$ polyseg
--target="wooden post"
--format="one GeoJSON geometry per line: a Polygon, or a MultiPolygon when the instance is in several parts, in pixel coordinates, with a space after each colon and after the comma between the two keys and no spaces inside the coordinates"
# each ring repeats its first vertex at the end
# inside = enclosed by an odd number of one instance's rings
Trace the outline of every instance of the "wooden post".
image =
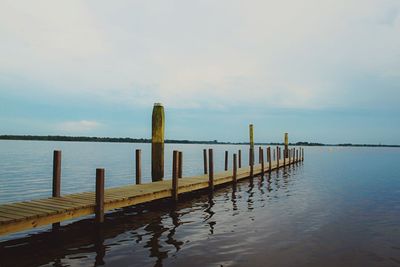
{"type": "Polygon", "coordinates": [[[288,155],[288,150],[287,152],[286,148],[284,148],[283,159],[283,166],[286,166],[286,158],[288,155]]]}
{"type": "MultiPolygon", "coordinates": [[[[288,133],[285,133],[284,138],[284,156],[285,158],[288,157],[289,150],[288,149],[289,142],[288,139],[288,133]]],[[[290,160],[289,163],[290,165],[290,160]]]]}
{"type": "Polygon", "coordinates": [[[99,223],[103,223],[104,221],[104,175],[105,171],[103,168],[99,168],[97,169],[96,170],[96,185],[95,200],[96,198],[95,214],[96,222],[99,223]]]}
{"type": "Polygon", "coordinates": [[[179,152],[175,150],[173,152],[173,157],[172,176],[172,197],[175,202],[178,200],[178,187],[179,169],[179,152]]]}
{"type": "Polygon", "coordinates": [[[241,168],[241,160],[242,162],[241,157],[242,159],[241,154],[241,150],[238,150],[238,168],[241,168]]]}
{"type": "Polygon", "coordinates": [[[277,166],[277,170],[278,170],[280,166],[279,163],[280,156],[279,153],[280,155],[279,151],[279,147],[277,145],[276,150],[276,154],[277,166]]]}
{"type": "Polygon", "coordinates": [[[213,191],[214,189],[214,173],[213,156],[213,149],[210,149],[208,150],[209,154],[209,186],[210,191],[213,191]]]}
{"type": "Polygon", "coordinates": [[[183,168],[183,154],[180,150],[178,153],[178,161],[179,165],[177,166],[179,166],[178,171],[178,178],[182,178],[183,168]]]}
{"type": "Polygon", "coordinates": [[[152,168],[152,181],[159,181],[163,180],[164,174],[164,141],[165,119],[164,109],[161,103],[155,103],[153,108],[152,117],[152,160],[151,164],[152,168]]]}
{"type": "Polygon", "coordinates": [[[264,159],[263,148],[262,150],[260,146],[259,152],[259,156],[261,165],[261,174],[264,175],[264,159]]]}
{"type": "Polygon", "coordinates": [[[207,174],[208,173],[207,160],[207,150],[205,149],[203,149],[203,153],[204,169],[204,174],[207,174]]]}
{"type": "Polygon", "coordinates": [[[236,183],[237,181],[237,155],[235,152],[233,155],[233,182],[236,183]]]}
{"type": "Polygon", "coordinates": [[[52,197],[60,197],[61,193],[61,151],[59,150],[54,150],[53,155],[53,178],[52,193],[52,197]]]}
{"type": "Polygon", "coordinates": [[[249,153],[250,161],[249,159],[250,165],[250,177],[253,177],[254,171],[254,161],[253,163],[254,158],[252,158],[252,155],[254,155],[254,150],[253,152],[252,148],[249,149],[249,153]]]}
{"type": "Polygon", "coordinates": [[[267,149],[267,158],[269,166],[269,172],[271,172],[272,168],[271,152],[271,148],[269,146],[267,149]]]}
{"type": "Polygon", "coordinates": [[[142,175],[141,166],[141,151],[140,149],[136,149],[135,157],[136,167],[136,184],[141,184],[141,173],[142,175]]]}
{"type": "Polygon", "coordinates": [[[225,151],[225,171],[229,170],[228,169],[228,151],[225,151]]]}
{"type": "Polygon", "coordinates": [[[291,148],[288,152],[288,156],[289,166],[291,162],[291,158],[292,150],[291,148]]]}
{"type": "Polygon", "coordinates": [[[276,159],[275,149],[273,149],[273,161],[277,160],[276,159]]]}
{"type": "Polygon", "coordinates": [[[260,146],[259,149],[259,153],[258,151],[259,159],[259,164],[261,164],[261,155],[262,151],[261,153],[262,148],[260,146]]]}
{"type": "Polygon", "coordinates": [[[296,149],[296,164],[299,160],[299,151],[300,150],[296,149]]]}
{"type": "Polygon", "coordinates": [[[254,129],[253,124],[250,124],[249,127],[249,132],[250,144],[249,165],[254,165],[254,129]]]}
{"type": "Polygon", "coordinates": [[[304,161],[304,148],[302,148],[302,161],[304,161]]]}

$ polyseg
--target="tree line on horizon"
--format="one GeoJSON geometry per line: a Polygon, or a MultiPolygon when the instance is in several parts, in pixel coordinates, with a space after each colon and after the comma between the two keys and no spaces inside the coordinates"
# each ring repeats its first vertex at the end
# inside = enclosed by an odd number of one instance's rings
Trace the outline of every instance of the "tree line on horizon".
{"type": "MultiPolygon", "coordinates": [[[[64,141],[87,142],[103,142],[126,143],[151,143],[151,139],[141,138],[119,137],[101,137],[79,136],[72,136],[50,135],[41,136],[39,135],[0,135],[0,140],[19,140],[42,141],[64,141]]],[[[298,142],[294,143],[289,143],[289,145],[304,146],[336,146],[347,147],[351,146],[360,147],[400,147],[400,145],[367,144],[354,144],[350,143],[336,144],[326,144],[314,142],[298,142]]],[[[207,141],[183,140],[174,140],[166,139],[164,143],[189,144],[226,144],[243,145],[250,144],[247,142],[221,142],[217,140],[207,141]]],[[[275,142],[268,143],[254,143],[257,145],[283,145],[283,143],[275,142]]]]}

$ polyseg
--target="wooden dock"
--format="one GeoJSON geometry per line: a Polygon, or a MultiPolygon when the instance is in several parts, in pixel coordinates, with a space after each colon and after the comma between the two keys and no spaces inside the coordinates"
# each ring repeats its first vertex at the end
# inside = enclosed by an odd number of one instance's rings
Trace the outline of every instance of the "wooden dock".
{"type": "MultiPolygon", "coordinates": [[[[262,159],[261,164],[226,171],[212,175],[212,188],[210,185],[210,174],[198,176],[179,178],[177,184],[177,189],[173,190],[173,180],[166,180],[142,184],[137,184],[105,189],[102,195],[102,212],[108,211],[129,206],[166,198],[173,198],[179,194],[186,193],[209,188],[212,190],[215,186],[230,183],[253,176],[257,176],[298,162],[304,160],[304,157],[295,156],[291,158],[290,157],[265,163],[265,165],[262,159]]],[[[98,200],[96,203],[96,192],[84,192],[49,198],[0,205],[0,235],[4,235],[37,227],[98,213],[98,200]]]]}

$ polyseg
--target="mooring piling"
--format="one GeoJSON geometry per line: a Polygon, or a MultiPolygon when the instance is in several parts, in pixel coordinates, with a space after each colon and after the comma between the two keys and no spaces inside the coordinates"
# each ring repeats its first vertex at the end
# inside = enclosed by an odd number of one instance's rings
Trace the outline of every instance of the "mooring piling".
{"type": "Polygon", "coordinates": [[[276,155],[277,167],[278,165],[277,172],[279,169],[280,163],[279,165],[280,157],[279,148],[277,145],[276,150],[276,155]]]}
{"type": "Polygon", "coordinates": [[[159,181],[163,180],[164,174],[164,141],[165,121],[165,117],[163,105],[159,103],[155,103],[153,108],[152,119],[152,159],[151,163],[152,167],[152,181],[159,181]]]}
{"type": "Polygon", "coordinates": [[[104,182],[105,170],[102,168],[97,168],[96,171],[96,182],[95,201],[96,205],[95,206],[95,216],[96,222],[101,223],[105,222],[104,221],[104,182]]]}
{"type": "Polygon", "coordinates": [[[249,136],[250,142],[249,159],[249,164],[251,167],[254,163],[254,129],[253,124],[250,124],[249,127],[249,136]]]}
{"type": "Polygon", "coordinates": [[[234,183],[238,182],[237,181],[237,155],[235,152],[233,155],[233,173],[232,178],[234,183]]]}
{"type": "Polygon", "coordinates": [[[225,151],[225,160],[224,164],[225,162],[224,167],[225,165],[224,170],[227,171],[228,169],[228,151],[225,151]]]}
{"type": "Polygon", "coordinates": [[[285,133],[284,136],[284,157],[288,157],[288,148],[289,144],[288,133],[285,133]]]}
{"type": "Polygon", "coordinates": [[[238,168],[241,168],[241,164],[242,166],[241,161],[242,161],[241,158],[242,160],[241,154],[241,150],[238,150],[238,168]]]}
{"type": "Polygon", "coordinates": [[[178,165],[179,163],[178,167],[179,165],[178,172],[178,178],[182,178],[183,168],[183,155],[182,151],[179,151],[178,154],[178,165]]]}
{"type": "Polygon", "coordinates": [[[52,193],[52,197],[60,197],[61,193],[61,151],[59,150],[54,150],[53,155],[53,176],[52,193]]]}
{"type": "Polygon", "coordinates": [[[135,154],[135,164],[136,180],[136,184],[141,184],[141,178],[142,174],[141,165],[141,149],[136,149],[135,154]]]}
{"type": "Polygon", "coordinates": [[[207,160],[207,149],[203,149],[203,159],[204,165],[203,163],[204,167],[204,174],[207,174],[208,173],[207,160]]]}
{"type": "Polygon", "coordinates": [[[209,165],[209,187],[210,191],[213,191],[214,189],[214,172],[213,155],[213,149],[209,149],[208,151],[209,165]]]}
{"type": "Polygon", "coordinates": [[[269,172],[271,172],[272,168],[271,152],[271,148],[269,146],[267,149],[267,158],[269,166],[269,172]]]}
{"type": "Polygon", "coordinates": [[[264,173],[264,159],[263,148],[262,150],[260,146],[259,152],[260,156],[258,157],[260,157],[261,169],[261,174],[263,177],[264,173]]]}
{"type": "Polygon", "coordinates": [[[178,183],[180,163],[179,160],[179,151],[175,150],[173,152],[172,172],[172,198],[175,202],[178,201],[178,183]]]}

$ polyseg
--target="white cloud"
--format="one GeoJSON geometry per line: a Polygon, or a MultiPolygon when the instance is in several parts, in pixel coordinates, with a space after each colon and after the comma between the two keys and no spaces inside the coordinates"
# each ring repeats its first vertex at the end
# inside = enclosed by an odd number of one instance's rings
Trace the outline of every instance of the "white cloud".
{"type": "Polygon", "coordinates": [[[98,122],[94,121],[80,120],[82,121],[69,121],[63,122],[59,124],[56,126],[56,130],[61,132],[64,133],[73,133],[77,134],[82,133],[87,133],[94,130],[99,128],[102,124],[98,122]]]}
{"type": "MultiPolygon", "coordinates": [[[[126,1],[111,4],[107,1],[70,1],[56,2],[50,1],[3,1],[0,5],[0,71],[4,77],[17,73],[35,82],[45,90],[57,91],[63,94],[87,94],[111,103],[151,106],[153,102],[162,101],[166,106],[183,107],[218,107],[244,105],[283,107],[317,108],[330,106],[356,106],[359,100],[347,97],[349,90],[361,90],[347,86],[356,77],[372,75],[389,79],[400,79],[400,2],[396,0],[302,0],[266,1],[262,0],[244,1],[126,1]]],[[[381,99],[364,94],[360,96],[364,103],[376,106],[385,102],[385,94],[381,93],[381,99]]]]}

